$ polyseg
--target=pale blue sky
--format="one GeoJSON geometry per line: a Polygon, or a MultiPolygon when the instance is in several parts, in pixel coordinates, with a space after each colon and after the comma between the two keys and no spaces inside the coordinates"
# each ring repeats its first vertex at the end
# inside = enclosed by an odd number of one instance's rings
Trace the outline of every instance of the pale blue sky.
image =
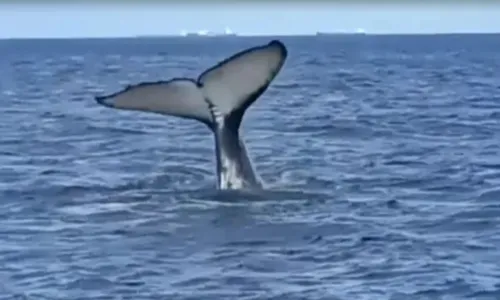
{"type": "Polygon", "coordinates": [[[223,31],[225,26],[242,35],[255,34],[307,34],[319,31],[353,31],[360,27],[370,33],[431,33],[454,32],[500,32],[500,3],[478,2],[465,5],[461,0],[453,4],[419,4],[413,0],[410,5],[394,4],[398,1],[376,3],[367,1],[354,4],[340,3],[274,2],[270,4],[260,1],[255,3],[235,4],[220,2],[202,4],[200,0],[199,4],[183,5],[170,3],[160,4],[139,4],[117,3],[97,4],[92,2],[71,4],[0,4],[0,38],[21,37],[109,37],[122,36],[176,34],[183,29],[190,31],[205,29],[212,31],[223,31]]]}

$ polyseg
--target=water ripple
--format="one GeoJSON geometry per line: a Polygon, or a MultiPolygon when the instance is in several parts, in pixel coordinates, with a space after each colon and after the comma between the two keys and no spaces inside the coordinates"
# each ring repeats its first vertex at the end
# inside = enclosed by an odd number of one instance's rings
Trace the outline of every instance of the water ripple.
{"type": "Polygon", "coordinates": [[[500,216],[497,200],[500,192],[498,76],[499,57],[497,36],[435,37],[366,36],[327,38],[283,38],[290,49],[290,58],[273,85],[247,112],[242,130],[257,169],[268,186],[264,192],[219,192],[215,190],[213,139],[202,123],[144,113],[110,110],[94,104],[93,94],[116,90],[127,84],[180,76],[196,76],[200,71],[235,51],[269,40],[262,38],[247,38],[228,41],[163,39],[47,41],[4,41],[0,53],[7,76],[2,77],[0,97],[3,101],[1,122],[0,169],[0,299],[413,299],[497,299],[500,294],[500,216]]]}

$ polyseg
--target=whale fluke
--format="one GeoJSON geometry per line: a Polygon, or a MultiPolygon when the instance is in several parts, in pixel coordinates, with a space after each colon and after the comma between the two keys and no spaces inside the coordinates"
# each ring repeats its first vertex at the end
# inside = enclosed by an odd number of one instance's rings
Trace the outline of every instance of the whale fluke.
{"type": "Polygon", "coordinates": [[[260,187],[260,181],[253,170],[243,142],[239,136],[239,129],[245,112],[252,103],[262,95],[281,69],[288,55],[285,45],[276,39],[266,44],[250,48],[235,54],[203,72],[196,80],[188,78],[174,78],[167,81],[145,82],[129,86],[122,90],[112,94],[95,97],[96,101],[102,105],[118,109],[144,111],[198,120],[211,128],[215,136],[217,165],[218,185],[219,189],[234,189],[260,187]]]}

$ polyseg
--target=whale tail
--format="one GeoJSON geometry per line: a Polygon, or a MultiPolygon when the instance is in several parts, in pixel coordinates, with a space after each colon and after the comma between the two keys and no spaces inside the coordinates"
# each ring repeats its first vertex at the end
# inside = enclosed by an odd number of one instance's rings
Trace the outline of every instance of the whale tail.
{"type": "Polygon", "coordinates": [[[213,128],[218,123],[225,123],[234,130],[239,128],[245,111],[268,87],[282,67],[287,57],[287,49],[280,41],[274,40],[267,44],[247,49],[235,54],[203,72],[196,80],[188,78],[174,78],[168,81],[146,82],[128,86],[123,90],[110,94],[94,98],[101,105],[118,109],[150,112],[198,120],[213,128]]]}
{"type": "Polygon", "coordinates": [[[139,83],[112,94],[96,97],[96,101],[102,105],[118,109],[144,111],[198,120],[208,126],[214,132],[217,163],[218,187],[222,189],[238,189],[248,187],[261,187],[260,183],[253,169],[244,144],[239,135],[239,129],[245,112],[248,108],[268,87],[282,67],[287,56],[287,50],[281,42],[274,40],[267,44],[242,51],[228,58],[203,72],[196,80],[188,78],[176,78],[166,81],[139,83]]]}

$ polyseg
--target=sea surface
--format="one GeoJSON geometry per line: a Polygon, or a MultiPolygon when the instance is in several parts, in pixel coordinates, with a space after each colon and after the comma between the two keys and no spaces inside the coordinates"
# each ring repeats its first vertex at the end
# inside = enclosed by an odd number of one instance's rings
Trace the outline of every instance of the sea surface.
{"type": "Polygon", "coordinates": [[[60,300],[65,299],[271,300],[406,299],[500,299],[500,35],[357,36],[285,37],[85,39],[75,40],[1,40],[0,50],[0,299],[60,300]],[[215,187],[214,140],[208,129],[196,121],[147,113],[116,110],[96,105],[93,96],[114,92],[129,84],[181,76],[195,77],[205,69],[240,50],[279,39],[288,47],[289,59],[267,92],[247,112],[241,129],[255,167],[267,185],[264,193],[218,192],[215,187]]]}

